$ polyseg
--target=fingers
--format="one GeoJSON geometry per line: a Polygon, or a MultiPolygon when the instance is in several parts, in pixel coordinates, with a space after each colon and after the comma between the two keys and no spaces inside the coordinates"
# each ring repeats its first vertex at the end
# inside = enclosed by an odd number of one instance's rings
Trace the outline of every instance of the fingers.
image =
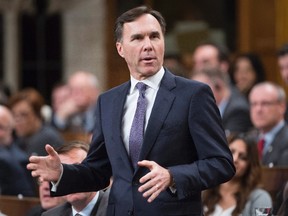
{"type": "Polygon", "coordinates": [[[139,166],[146,167],[150,170],[150,172],[144,176],[139,180],[141,184],[142,183],[143,183],[149,180],[150,179],[151,179],[155,178],[156,174],[156,172],[152,172],[154,167],[155,169],[157,165],[155,162],[146,160],[142,160],[144,161],[139,161],[138,164],[139,166]]]}
{"type": "Polygon", "coordinates": [[[154,191],[148,199],[147,201],[150,203],[156,199],[159,195],[161,192],[161,190],[157,184],[156,183],[155,188],[153,188],[154,191]]]}
{"type": "Polygon", "coordinates": [[[47,153],[52,157],[54,157],[58,155],[57,153],[51,145],[47,144],[46,144],[45,148],[47,153]]]}
{"type": "Polygon", "coordinates": [[[171,180],[171,176],[168,170],[162,167],[156,163],[157,162],[144,160],[139,162],[138,161],[138,165],[143,167],[147,167],[150,171],[139,180],[139,181],[142,185],[139,187],[138,192],[143,193],[143,197],[148,198],[146,201],[151,202],[158,197],[161,192],[165,190],[169,185],[171,180]]]}
{"type": "Polygon", "coordinates": [[[154,201],[159,195],[162,191],[163,190],[163,186],[160,186],[163,184],[159,183],[161,184],[155,184],[155,185],[151,187],[143,193],[143,197],[148,198],[147,201],[150,202],[154,201]]]}
{"type": "Polygon", "coordinates": [[[147,167],[147,168],[151,170],[152,169],[154,164],[157,164],[153,161],[143,160],[142,161],[138,161],[138,165],[141,166],[147,167]]]}

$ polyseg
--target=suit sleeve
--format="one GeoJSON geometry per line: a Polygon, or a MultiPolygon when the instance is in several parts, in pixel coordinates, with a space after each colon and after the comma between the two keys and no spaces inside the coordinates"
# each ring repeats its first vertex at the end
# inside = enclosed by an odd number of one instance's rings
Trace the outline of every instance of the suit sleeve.
{"type": "Polygon", "coordinates": [[[97,120],[95,124],[95,129],[93,133],[92,143],[90,144],[90,148],[87,156],[85,160],[80,164],[70,165],[72,164],[63,164],[63,174],[60,182],[57,188],[57,192],[51,194],[53,195],[60,196],[72,193],[80,192],[97,191],[107,187],[109,185],[112,172],[111,165],[107,153],[104,140],[101,124],[101,111],[100,107],[101,101],[101,96],[99,96],[97,104],[96,112],[96,116],[97,120]]]}
{"type": "Polygon", "coordinates": [[[200,85],[200,87],[195,89],[191,97],[188,117],[190,134],[194,143],[198,159],[192,163],[188,164],[180,165],[169,167],[170,172],[171,172],[175,182],[179,199],[183,199],[205,189],[210,188],[227,181],[231,179],[235,172],[235,168],[233,162],[231,153],[228,147],[226,137],[223,128],[220,115],[211,90],[207,85],[200,85]]]}

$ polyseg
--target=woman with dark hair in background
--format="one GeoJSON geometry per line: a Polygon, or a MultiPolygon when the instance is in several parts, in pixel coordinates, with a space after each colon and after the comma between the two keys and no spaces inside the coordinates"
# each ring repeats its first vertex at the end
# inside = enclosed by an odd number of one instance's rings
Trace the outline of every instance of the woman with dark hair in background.
{"type": "Polygon", "coordinates": [[[268,192],[260,188],[259,185],[261,181],[261,171],[260,160],[259,162],[256,140],[254,136],[246,134],[240,135],[232,135],[228,137],[229,147],[232,153],[236,172],[235,176],[229,181],[220,185],[217,187],[204,191],[203,196],[203,201],[205,216],[237,216],[241,215],[246,216],[255,216],[255,208],[263,207],[268,208],[272,208],[272,201],[268,192]]]}
{"type": "Polygon", "coordinates": [[[231,78],[233,82],[238,89],[242,93],[248,98],[248,96],[252,87],[256,84],[260,82],[265,81],[265,72],[263,64],[258,55],[251,53],[242,53],[244,54],[240,54],[235,58],[231,67],[231,78]]]}

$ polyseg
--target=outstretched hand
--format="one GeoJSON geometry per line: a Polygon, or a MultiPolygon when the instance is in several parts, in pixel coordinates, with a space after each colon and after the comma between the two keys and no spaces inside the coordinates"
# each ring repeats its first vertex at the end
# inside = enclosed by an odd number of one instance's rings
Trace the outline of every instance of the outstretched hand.
{"type": "Polygon", "coordinates": [[[150,171],[150,172],[141,178],[140,181],[143,185],[137,190],[142,193],[145,198],[148,198],[147,202],[152,202],[154,199],[158,197],[161,192],[165,190],[170,186],[172,181],[172,177],[168,170],[162,167],[156,163],[157,162],[144,160],[138,162],[138,166],[147,167],[150,171]]]}
{"type": "Polygon", "coordinates": [[[60,177],[62,171],[62,167],[60,159],[57,153],[54,149],[53,147],[48,144],[45,147],[45,148],[48,154],[47,156],[32,156],[29,158],[29,162],[31,162],[27,165],[27,169],[30,170],[33,177],[37,177],[42,181],[53,181],[57,182],[60,177]]]}

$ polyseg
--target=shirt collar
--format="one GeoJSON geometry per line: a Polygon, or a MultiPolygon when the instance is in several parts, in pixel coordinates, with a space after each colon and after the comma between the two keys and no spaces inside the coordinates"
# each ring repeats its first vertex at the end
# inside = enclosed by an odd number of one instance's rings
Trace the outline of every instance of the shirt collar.
{"type": "Polygon", "coordinates": [[[265,137],[265,142],[270,143],[274,138],[276,134],[280,131],[283,126],[284,128],[285,123],[284,120],[281,120],[280,122],[267,133],[266,133],[263,135],[261,135],[265,137]]]}
{"type": "Polygon", "coordinates": [[[74,214],[78,213],[84,216],[90,216],[93,209],[99,197],[99,193],[98,191],[94,197],[82,211],[78,212],[75,210],[73,206],[72,207],[72,215],[76,215],[74,214]]]}
{"type": "MultiPolygon", "coordinates": [[[[164,71],[165,72],[163,67],[161,67],[161,69],[156,73],[154,75],[147,78],[141,81],[151,88],[157,90],[159,88],[160,84],[161,81],[164,75],[164,71]]],[[[134,78],[135,77],[130,76],[131,84],[130,93],[132,93],[135,89],[136,84],[140,81],[134,78]]]]}

